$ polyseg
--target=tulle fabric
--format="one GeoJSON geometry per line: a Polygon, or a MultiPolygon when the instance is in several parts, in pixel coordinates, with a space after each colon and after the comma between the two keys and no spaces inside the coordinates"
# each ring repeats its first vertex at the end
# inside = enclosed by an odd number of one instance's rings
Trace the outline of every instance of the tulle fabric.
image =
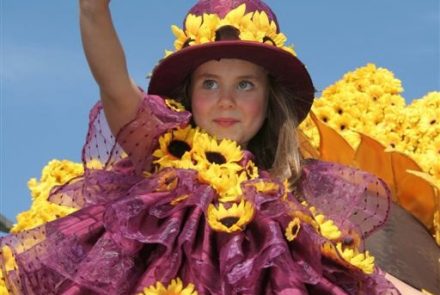
{"type": "Polygon", "coordinates": [[[53,191],[50,200],[55,203],[80,208],[77,212],[29,231],[5,237],[0,240],[0,246],[11,249],[17,267],[11,269],[2,258],[2,270],[7,280],[7,288],[14,294],[135,294],[161,280],[165,285],[178,276],[186,284],[193,283],[199,294],[399,294],[377,268],[372,275],[367,275],[357,268],[339,264],[321,254],[321,246],[326,240],[311,224],[303,223],[297,237],[291,242],[286,241],[285,230],[291,220],[293,211],[311,216],[310,212],[300,201],[320,209],[342,229],[345,234],[365,237],[383,223],[388,213],[390,196],[383,182],[371,175],[348,167],[316,161],[304,162],[303,174],[295,190],[287,195],[281,182],[277,191],[268,193],[257,192],[250,183],[267,179],[267,173],[261,173],[261,178],[242,183],[244,198],[255,206],[256,212],[253,219],[243,231],[231,234],[214,231],[206,221],[207,207],[218,198],[213,188],[199,181],[196,171],[168,168],[152,174],[152,152],[157,146],[157,138],[167,130],[188,124],[190,117],[189,112],[177,112],[168,108],[160,97],[146,95],[135,119],[122,129],[116,141],[111,135],[99,104],[91,111],[89,132],[83,151],[84,175],[53,191]],[[174,179],[176,184],[171,190],[163,185],[165,179],[174,179]],[[180,196],[187,196],[184,200],[178,201],[180,196]]]}

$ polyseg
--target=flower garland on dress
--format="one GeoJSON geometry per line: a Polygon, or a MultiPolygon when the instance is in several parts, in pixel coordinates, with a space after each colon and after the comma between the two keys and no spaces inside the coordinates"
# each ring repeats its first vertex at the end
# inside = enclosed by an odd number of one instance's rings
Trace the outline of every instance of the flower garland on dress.
{"type": "MultiPolygon", "coordinates": [[[[211,203],[208,207],[206,214],[207,221],[213,230],[229,233],[241,231],[252,221],[255,209],[252,203],[244,198],[242,186],[252,185],[259,192],[269,193],[280,191],[280,185],[268,179],[264,179],[250,183],[246,181],[258,178],[259,172],[253,161],[245,158],[244,153],[236,142],[226,139],[218,140],[197,127],[188,126],[170,131],[159,138],[159,148],[153,152],[157,171],[171,167],[175,168],[192,169],[197,171],[199,181],[209,184],[218,194],[218,204],[211,203]]],[[[329,241],[323,245],[322,253],[332,259],[339,262],[343,265],[357,268],[368,274],[374,273],[374,258],[367,251],[364,253],[359,251],[360,242],[355,242],[352,232],[343,235],[332,220],[328,219],[314,207],[308,207],[307,203],[302,203],[311,213],[312,218],[293,214],[292,220],[285,229],[285,236],[288,242],[293,242],[301,229],[301,222],[312,224],[318,233],[329,241]]],[[[166,104],[172,108],[178,104],[168,99],[166,104]]],[[[287,193],[287,181],[282,189],[287,193]]],[[[282,200],[288,202],[287,197],[282,200]]]]}
{"type": "Polygon", "coordinates": [[[201,16],[190,14],[186,17],[184,30],[175,25],[172,26],[172,31],[176,38],[174,43],[175,51],[166,51],[166,57],[172,53],[188,46],[197,45],[206,43],[216,41],[216,32],[223,27],[233,27],[239,31],[239,39],[246,41],[254,41],[271,45],[278,47],[296,56],[296,54],[292,46],[285,46],[287,39],[285,35],[279,31],[275,22],[270,20],[268,16],[264,11],[260,12],[258,11],[246,13],[246,5],[242,4],[228,13],[222,18],[215,14],[204,14],[201,16]]]}

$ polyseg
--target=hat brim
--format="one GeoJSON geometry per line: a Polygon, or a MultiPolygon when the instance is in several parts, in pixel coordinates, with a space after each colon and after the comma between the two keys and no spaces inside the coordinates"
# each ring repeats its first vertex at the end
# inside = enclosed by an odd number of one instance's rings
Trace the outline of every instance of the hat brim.
{"type": "Polygon", "coordinates": [[[278,47],[258,42],[237,40],[223,41],[211,42],[199,45],[195,45],[184,48],[170,55],[162,60],[153,71],[148,90],[148,94],[153,94],[171,97],[187,78],[197,67],[206,62],[212,60],[219,60],[225,58],[235,58],[245,60],[254,63],[263,67],[281,84],[294,94],[296,112],[299,123],[307,116],[313,102],[315,89],[309,74],[302,62],[290,53],[278,47]]]}

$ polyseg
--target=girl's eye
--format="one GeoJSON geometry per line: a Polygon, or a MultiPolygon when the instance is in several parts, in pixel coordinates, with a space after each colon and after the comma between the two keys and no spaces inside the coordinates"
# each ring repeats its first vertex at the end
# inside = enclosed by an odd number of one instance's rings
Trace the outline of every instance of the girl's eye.
{"type": "Polygon", "coordinates": [[[252,82],[248,81],[240,81],[238,85],[238,89],[241,90],[251,90],[254,86],[254,84],[252,82]]]}
{"type": "Polygon", "coordinates": [[[206,89],[217,89],[218,87],[218,83],[216,81],[212,80],[204,80],[202,84],[203,88],[206,89]]]}

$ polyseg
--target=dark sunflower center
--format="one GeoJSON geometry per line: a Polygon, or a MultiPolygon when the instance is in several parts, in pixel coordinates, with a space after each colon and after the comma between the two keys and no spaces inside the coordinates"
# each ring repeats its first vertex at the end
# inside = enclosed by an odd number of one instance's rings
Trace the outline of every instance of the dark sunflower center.
{"type": "Polygon", "coordinates": [[[206,152],[205,154],[207,159],[210,163],[221,164],[222,164],[226,163],[226,159],[221,153],[215,152],[206,152]]]}
{"type": "Polygon", "coordinates": [[[191,45],[189,44],[195,40],[191,38],[189,38],[186,40],[185,41],[182,46],[182,48],[186,48],[187,47],[191,45]]]}
{"type": "Polygon", "coordinates": [[[184,142],[186,141],[176,140],[172,140],[169,145],[168,147],[168,151],[169,153],[177,158],[181,158],[185,152],[192,150],[188,143],[184,142]]]}
{"type": "Polygon", "coordinates": [[[266,41],[270,41],[268,42],[272,43],[272,45],[276,46],[276,45],[275,41],[271,38],[267,36],[266,35],[263,39],[263,43],[266,43],[266,41]]]}
{"type": "Polygon", "coordinates": [[[238,222],[239,218],[238,217],[234,217],[230,216],[232,217],[226,217],[221,219],[220,222],[224,225],[229,228],[238,222]]]}
{"type": "Polygon", "coordinates": [[[297,224],[293,225],[291,232],[293,236],[294,235],[298,234],[298,232],[300,228],[298,224],[297,224]]]}

